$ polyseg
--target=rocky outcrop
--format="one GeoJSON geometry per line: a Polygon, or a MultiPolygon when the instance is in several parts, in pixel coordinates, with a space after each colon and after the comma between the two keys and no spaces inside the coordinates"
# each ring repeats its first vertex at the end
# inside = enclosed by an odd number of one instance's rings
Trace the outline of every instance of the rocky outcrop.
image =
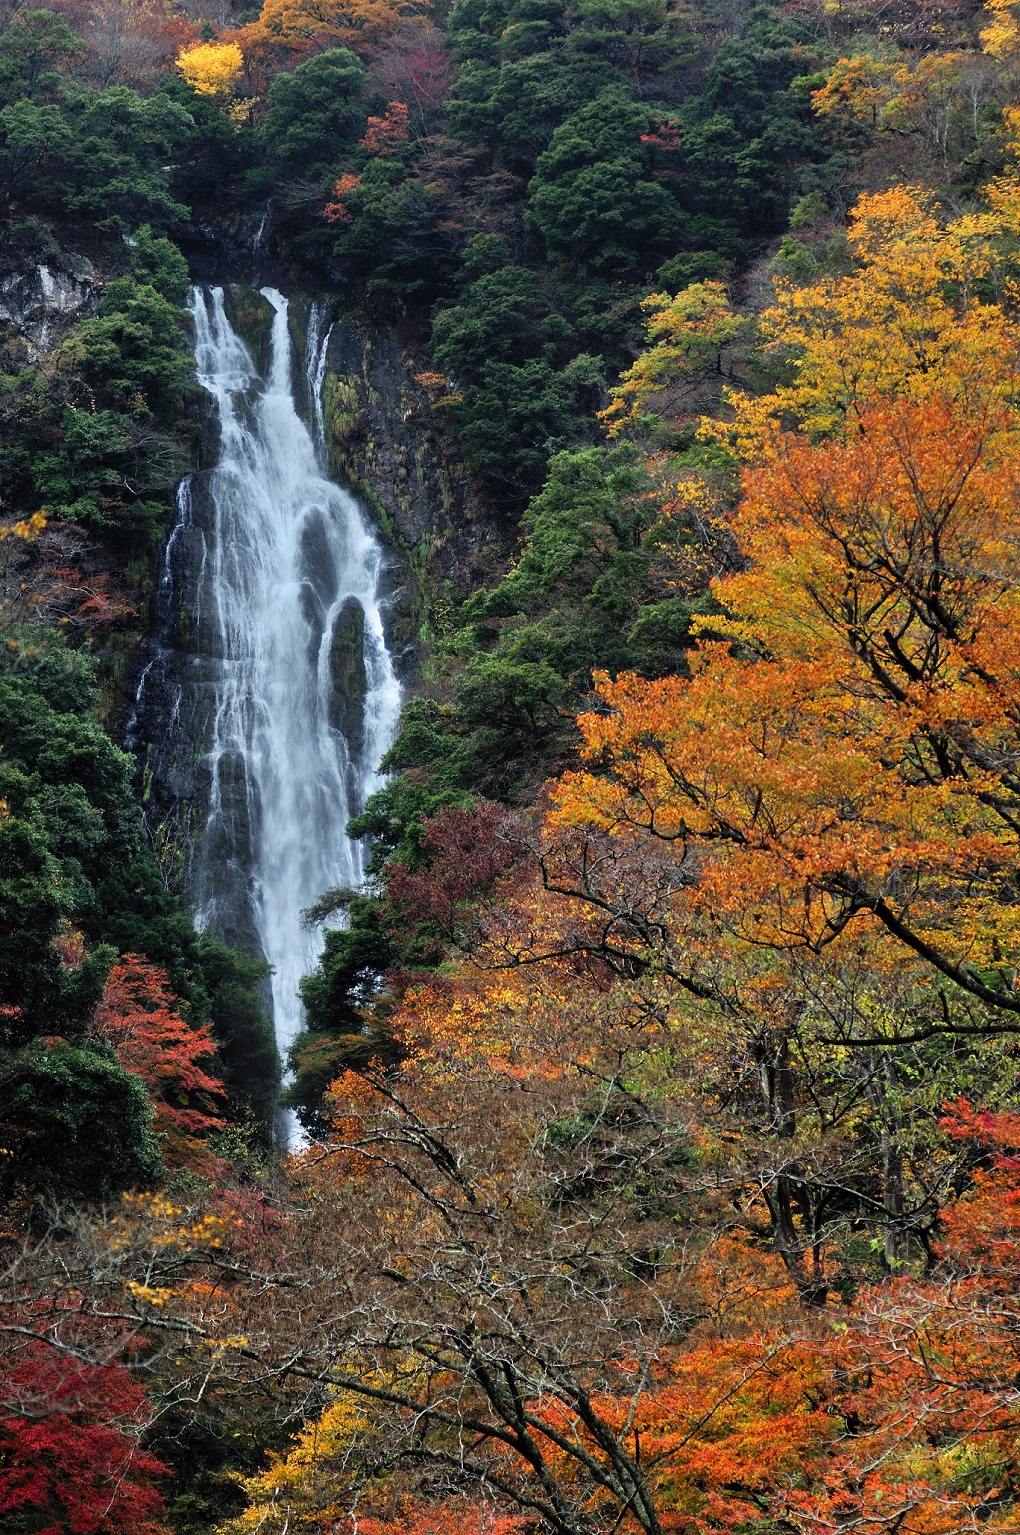
{"type": "Polygon", "coordinates": [[[353,486],[371,506],[390,541],[402,552],[415,574],[422,604],[446,587],[470,592],[491,569],[497,534],[492,519],[472,494],[462,467],[454,460],[427,392],[415,375],[421,368],[395,328],[380,331],[360,317],[347,314],[334,325],[327,354],[328,372],[324,392],[324,422],[333,473],[353,486]]]}
{"type": "Polygon", "coordinates": [[[224,306],[231,324],[247,346],[260,372],[264,374],[269,365],[270,353],[270,341],[274,312],[272,306],[260,292],[245,284],[231,283],[224,286],[224,306]]]}
{"type": "Polygon", "coordinates": [[[364,748],[367,681],[364,647],[365,612],[358,600],[352,597],[345,601],[334,624],[330,645],[330,675],[332,683],[329,716],[331,726],[342,734],[353,758],[359,759],[364,748]]]}
{"type": "Polygon", "coordinates": [[[38,352],[46,354],[56,346],[68,324],[89,314],[94,309],[101,285],[91,264],[83,258],[60,258],[53,261],[10,272],[0,277],[0,321],[7,323],[38,352]]]}

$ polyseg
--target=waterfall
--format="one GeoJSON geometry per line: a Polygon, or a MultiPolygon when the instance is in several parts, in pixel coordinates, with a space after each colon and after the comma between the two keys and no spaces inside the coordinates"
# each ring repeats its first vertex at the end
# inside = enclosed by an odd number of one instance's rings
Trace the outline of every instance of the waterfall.
{"type": "Polygon", "coordinates": [[[317,303],[312,306],[309,316],[305,355],[305,371],[309,397],[309,404],[314,415],[316,449],[321,458],[325,456],[325,442],[323,392],[326,374],[329,342],[333,327],[331,323],[324,328],[325,311],[323,306],[317,303]]]}
{"type": "MultiPolygon", "coordinates": [[[[188,623],[190,660],[179,671],[194,696],[179,734],[205,727],[203,783],[209,793],[206,821],[195,833],[189,888],[197,927],[257,943],[270,963],[274,1028],[283,1054],[303,1023],[297,983],[315,966],[322,936],[302,923],[302,912],[331,887],[358,885],[364,877],[362,848],[346,836],[346,822],[378,784],[377,767],[396,730],[400,698],[380,616],[383,551],[353,497],[325,475],[321,401],[328,333],[322,308],[312,307],[302,383],[313,421],[311,432],[295,407],[287,299],[270,287],[261,290],[274,312],[265,377],[227,319],[221,289],[193,292],[197,378],[214,400],[222,438],[216,466],[184,483],[160,578],[160,599],[172,629],[182,582],[190,589],[188,623]]],[[[181,711],[174,687],[164,682],[160,729],[173,731],[181,711]]],[[[150,666],[168,675],[165,640],[150,666]]]]}

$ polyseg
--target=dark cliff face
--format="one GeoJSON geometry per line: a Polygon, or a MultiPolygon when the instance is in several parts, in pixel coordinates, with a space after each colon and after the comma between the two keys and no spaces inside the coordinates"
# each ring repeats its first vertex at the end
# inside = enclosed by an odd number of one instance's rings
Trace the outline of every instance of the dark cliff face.
{"type": "MultiPolygon", "coordinates": [[[[330,332],[322,394],[323,423],[331,478],[356,493],[381,537],[388,555],[387,637],[403,682],[413,688],[417,668],[420,630],[435,602],[472,591],[491,573],[498,554],[497,523],[474,492],[423,386],[416,380],[425,363],[406,342],[399,325],[383,326],[361,314],[347,313],[336,319],[330,332]]],[[[254,285],[234,282],[225,285],[225,307],[232,323],[247,345],[261,371],[267,365],[272,308],[254,285]]],[[[293,386],[298,409],[311,424],[315,403],[308,397],[302,366],[312,299],[290,291],[282,277],[266,278],[288,293],[294,364],[293,386]]],[[[206,449],[201,467],[214,461],[206,449]]]]}
{"type": "Polygon", "coordinates": [[[435,600],[470,592],[490,573],[497,548],[495,522],[479,503],[441,432],[435,410],[415,376],[425,364],[404,347],[398,328],[381,329],[350,313],[335,324],[327,353],[328,370],[323,393],[324,423],[333,476],[352,486],[374,517],[395,556],[392,613],[394,652],[413,675],[418,631],[435,600]]]}
{"type": "MultiPolygon", "coordinates": [[[[322,396],[323,420],[331,477],[357,494],[387,548],[389,569],[388,638],[404,682],[412,687],[417,671],[419,631],[435,602],[470,592],[491,574],[498,555],[497,523],[471,487],[425,389],[416,379],[426,362],[409,345],[398,324],[383,326],[361,314],[347,313],[334,320],[329,339],[322,396]]],[[[254,285],[262,279],[261,273],[250,283],[225,284],[226,311],[261,369],[267,365],[272,309],[254,285]]],[[[292,292],[280,274],[268,274],[265,279],[289,294],[296,403],[307,421],[313,420],[314,404],[307,396],[302,369],[312,299],[292,292]]],[[[214,461],[203,453],[202,467],[214,461]]]]}
{"type": "MultiPolygon", "coordinates": [[[[153,600],[152,629],[143,649],[136,704],[127,724],[126,745],[138,756],[144,813],[149,833],[160,854],[163,871],[179,895],[188,896],[191,850],[207,819],[211,781],[208,757],[220,660],[215,625],[210,622],[209,552],[212,512],[207,491],[208,467],[198,468],[179,491],[176,523],[162,551],[153,600]]],[[[259,947],[249,919],[242,928],[219,933],[229,944],[255,953],[259,947]]],[[[244,784],[239,777],[236,787],[235,821],[239,824],[245,812],[244,784]]],[[[213,436],[205,446],[211,459],[214,455],[213,436]]],[[[230,791],[229,763],[223,775],[230,791]]]]}

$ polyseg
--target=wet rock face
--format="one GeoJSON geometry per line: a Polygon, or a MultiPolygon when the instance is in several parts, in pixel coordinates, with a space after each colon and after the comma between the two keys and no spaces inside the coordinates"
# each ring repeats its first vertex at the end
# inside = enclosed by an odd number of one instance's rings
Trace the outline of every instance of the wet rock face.
{"type": "Polygon", "coordinates": [[[327,354],[328,371],[324,391],[324,424],[332,468],[338,479],[347,480],[370,506],[394,547],[405,556],[414,579],[396,594],[391,616],[398,648],[412,647],[424,611],[423,589],[435,589],[447,582],[470,591],[490,574],[497,534],[490,512],[473,498],[463,469],[453,460],[428,398],[414,376],[417,365],[395,329],[378,331],[356,315],[345,315],[333,328],[327,354]]]}
{"type": "MultiPolygon", "coordinates": [[[[321,305],[317,321],[310,302],[297,297],[290,309],[294,403],[314,434],[319,429],[315,398],[322,401],[322,426],[333,478],[352,487],[388,543],[383,579],[383,618],[389,650],[405,688],[416,685],[419,628],[435,593],[448,583],[471,589],[484,577],[495,546],[495,530],[485,511],[472,503],[465,479],[451,458],[424,390],[415,380],[416,363],[397,331],[377,330],[353,314],[330,322],[321,305]],[[309,367],[307,346],[329,337],[322,369],[309,367]],[[319,395],[311,388],[313,373],[321,386],[319,395]]],[[[163,553],[156,586],[153,631],[143,660],[146,668],[127,742],[142,758],[148,820],[155,835],[170,827],[175,845],[191,850],[206,833],[211,785],[208,757],[216,713],[216,688],[224,660],[211,581],[214,522],[208,471],[217,460],[219,432],[210,402],[193,475],[181,489],[176,521],[163,553]]],[[[345,743],[350,762],[359,763],[369,745],[365,611],[355,595],[335,606],[340,588],[327,531],[316,517],[308,517],[301,539],[301,608],[307,623],[310,665],[328,665],[327,723],[345,743]]],[[[223,307],[264,377],[269,365],[271,305],[254,289],[226,284],[223,307]]],[[[225,763],[219,781],[235,832],[232,846],[216,855],[250,869],[258,812],[246,798],[243,775],[225,763]]],[[[255,947],[254,931],[234,913],[231,937],[247,948],[255,947]]],[[[191,887],[186,854],[182,887],[191,887]]]]}
{"type": "Polygon", "coordinates": [[[274,312],[272,306],[260,292],[244,284],[230,283],[224,287],[224,307],[234,329],[247,346],[260,373],[264,374],[268,368],[270,357],[270,339],[274,312]]]}
{"type": "MultiPolygon", "coordinates": [[[[207,492],[208,473],[199,472],[180,489],[176,524],[163,550],[154,597],[154,625],[135,709],[128,728],[126,745],[141,756],[144,808],[150,831],[158,841],[162,828],[174,828],[174,839],[186,849],[181,880],[182,894],[189,888],[191,855],[207,819],[211,780],[207,752],[211,737],[222,652],[211,617],[210,554],[212,512],[207,492]]],[[[258,947],[250,919],[244,933],[232,931],[230,940],[255,953],[258,947]]],[[[237,820],[246,814],[242,779],[234,786],[237,820]]],[[[223,776],[230,792],[230,771],[223,776]]]]}
{"type": "MultiPolygon", "coordinates": [[[[196,899],[196,856],[201,850],[201,864],[217,870],[217,884],[224,892],[250,887],[259,829],[257,800],[251,795],[244,761],[238,753],[224,752],[217,760],[217,790],[222,813],[210,822],[213,770],[209,755],[225,660],[222,632],[216,620],[213,553],[216,530],[209,471],[198,471],[180,488],[176,524],[163,550],[155,598],[154,626],[137,706],[126,744],[141,757],[144,809],[150,832],[157,841],[165,828],[183,849],[179,892],[189,904],[196,899]]],[[[225,942],[250,954],[264,953],[251,900],[215,899],[212,927],[225,942]]]]}
{"type": "Polygon", "coordinates": [[[329,660],[332,685],[329,713],[330,725],[344,737],[353,758],[361,759],[365,737],[365,702],[368,685],[365,662],[364,611],[358,600],[352,597],[345,601],[335,621],[330,646],[329,660]]]}
{"type": "Polygon", "coordinates": [[[0,276],[0,320],[8,324],[40,353],[49,353],[59,341],[67,324],[92,313],[100,290],[100,284],[90,263],[83,259],[74,264],[42,264],[0,276]]]}

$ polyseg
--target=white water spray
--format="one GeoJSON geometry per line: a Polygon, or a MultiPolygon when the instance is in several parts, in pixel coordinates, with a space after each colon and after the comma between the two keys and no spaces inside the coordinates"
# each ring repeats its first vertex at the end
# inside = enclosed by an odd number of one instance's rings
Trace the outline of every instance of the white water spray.
{"type": "Polygon", "coordinates": [[[398,726],[400,693],[385,641],[380,609],[381,548],[352,497],[324,477],[321,395],[328,338],[320,309],[312,311],[305,360],[307,393],[314,420],[314,438],[294,407],[287,299],[269,287],[262,293],[274,309],[268,375],[264,380],[225,314],[222,289],[195,290],[192,306],[198,379],[215,400],[221,431],[220,457],[202,486],[208,505],[202,604],[210,610],[197,615],[211,659],[208,819],[195,851],[193,886],[198,927],[230,932],[243,905],[271,966],[274,1028],[283,1054],[303,1024],[297,983],[317,962],[322,936],[302,924],[302,912],[333,886],[356,886],[363,878],[363,850],[346,836],[346,823],[380,782],[376,770],[398,726]],[[343,698],[337,671],[353,654],[364,673],[364,699],[343,698]]]}

